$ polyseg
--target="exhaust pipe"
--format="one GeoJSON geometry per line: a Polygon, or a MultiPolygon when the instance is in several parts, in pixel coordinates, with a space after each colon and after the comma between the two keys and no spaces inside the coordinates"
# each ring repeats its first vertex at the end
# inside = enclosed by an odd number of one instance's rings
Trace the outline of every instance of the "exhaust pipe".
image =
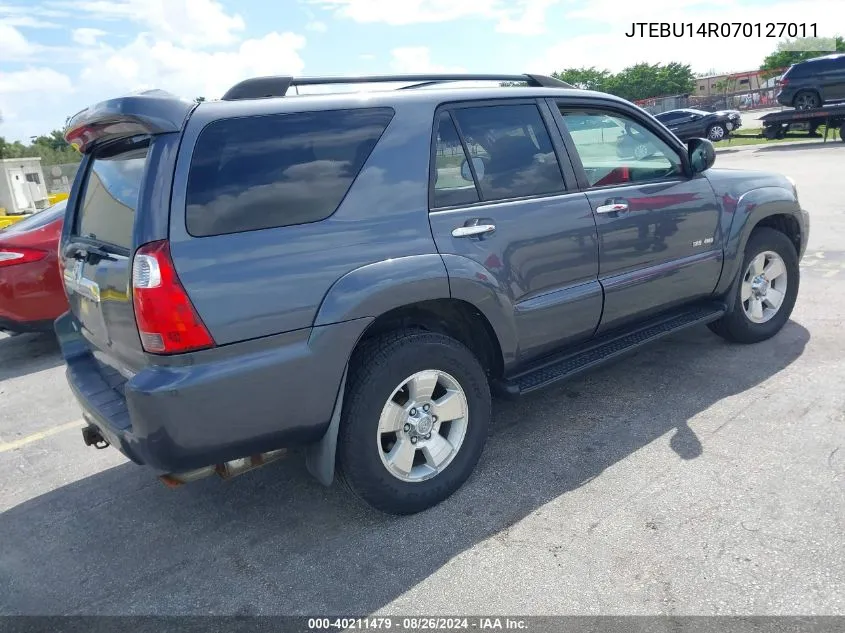
{"type": "Polygon", "coordinates": [[[172,473],[159,476],[160,481],[168,487],[173,488],[217,474],[221,479],[229,479],[262,466],[273,461],[278,460],[287,455],[287,449],[279,449],[244,458],[240,458],[219,464],[205,467],[181,473],[172,473]]]}

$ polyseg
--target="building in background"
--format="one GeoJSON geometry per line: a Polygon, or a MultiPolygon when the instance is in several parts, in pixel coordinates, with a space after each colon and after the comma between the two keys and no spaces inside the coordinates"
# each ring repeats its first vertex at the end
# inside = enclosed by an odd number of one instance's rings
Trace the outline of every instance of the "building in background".
{"type": "Polygon", "coordinates": [[[13,158],[0,160],[0,209],[4,209],[4,214],[12,215],[33,212],[45,208],[49,205],[47,188],[41,165],[41,157],[28,157],[26,158],[13,158]]]}
{"type": "Polygon", "coordinates": [[[634,102],[653,114],[681,108],[692,108],[710,111],[730,109],[743,110],[781,107],[776,100],[779,78],[786,69],[765,73],[758,71],[754,71],[706,76],[696,78],[694,91],[688,94],[668,95],[634,102]]]}
{"type": "Polygon", "coordinates": [[[766,87],[767,79],[760,70],[728,74],[720,74],[696,78],[695,97],[707,97],[735,93],[757,91],[766,87]]]}

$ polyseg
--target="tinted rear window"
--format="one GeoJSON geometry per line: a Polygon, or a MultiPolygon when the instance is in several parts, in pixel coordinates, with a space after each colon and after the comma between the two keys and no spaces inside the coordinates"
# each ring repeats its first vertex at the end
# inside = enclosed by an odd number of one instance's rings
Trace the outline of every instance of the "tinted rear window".
{"type": "Polygon", "coordinates": [[[133,224],[147,157],[148,143],[138,145],[124,144],[104,150],[94,155],[85,184],[84,195],[76,216],[75,231],[77,235],[128,249],[132,247],[133,224]]]}
{"type": "Polygon", "coordinates": [[[287,114],[222,120],[211,124],[202,131],[195,148],[187,184],[186,228],[193,236],[208,236],[308,223],[323,220],[335,212],[393,116],[391,108],[364,109],[287,114]]]}

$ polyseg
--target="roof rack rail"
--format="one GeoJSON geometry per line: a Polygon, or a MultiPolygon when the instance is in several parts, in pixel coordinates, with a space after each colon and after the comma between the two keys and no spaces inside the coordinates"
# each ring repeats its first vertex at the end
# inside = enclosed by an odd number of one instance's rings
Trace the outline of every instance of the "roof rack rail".
{"type": "Polygon", "coordinates": [[[453,74],[418,74],[339,77],[308,77],[274,76],[252,78],[240,82],[231,87],[221,98],[226,101],[277,97],[284,97],[291,87],[323,85],[350,85],[354,84],[406,82],[410,84],[399,89],[413,89],[452,81],[480,81],[525,82],[531,87],[564,88],[574,88],[570,84],[549,76],[533,74],[453,74]]]}

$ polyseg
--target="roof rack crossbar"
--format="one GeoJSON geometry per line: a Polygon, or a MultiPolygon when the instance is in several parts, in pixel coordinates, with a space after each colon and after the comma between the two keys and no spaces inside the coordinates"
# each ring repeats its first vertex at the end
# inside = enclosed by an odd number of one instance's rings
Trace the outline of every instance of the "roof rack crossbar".
{"type": "Polygon", "coordinates": [[[285,96],[291,86],[342,85],[348,85],[374,83],[411,83],[401,89],[416,88],[454,81],[479,81],[524,82],[533,87],[572,88],[570,84],[549,76],[532,74],[484,74],[452,73],[450,74],[426,74],[380,75],[344,77],[304,77],[278,76],[251,78],[243,81],[230,88],[223,96],[222,100],[238,100],[285,96]]]}

